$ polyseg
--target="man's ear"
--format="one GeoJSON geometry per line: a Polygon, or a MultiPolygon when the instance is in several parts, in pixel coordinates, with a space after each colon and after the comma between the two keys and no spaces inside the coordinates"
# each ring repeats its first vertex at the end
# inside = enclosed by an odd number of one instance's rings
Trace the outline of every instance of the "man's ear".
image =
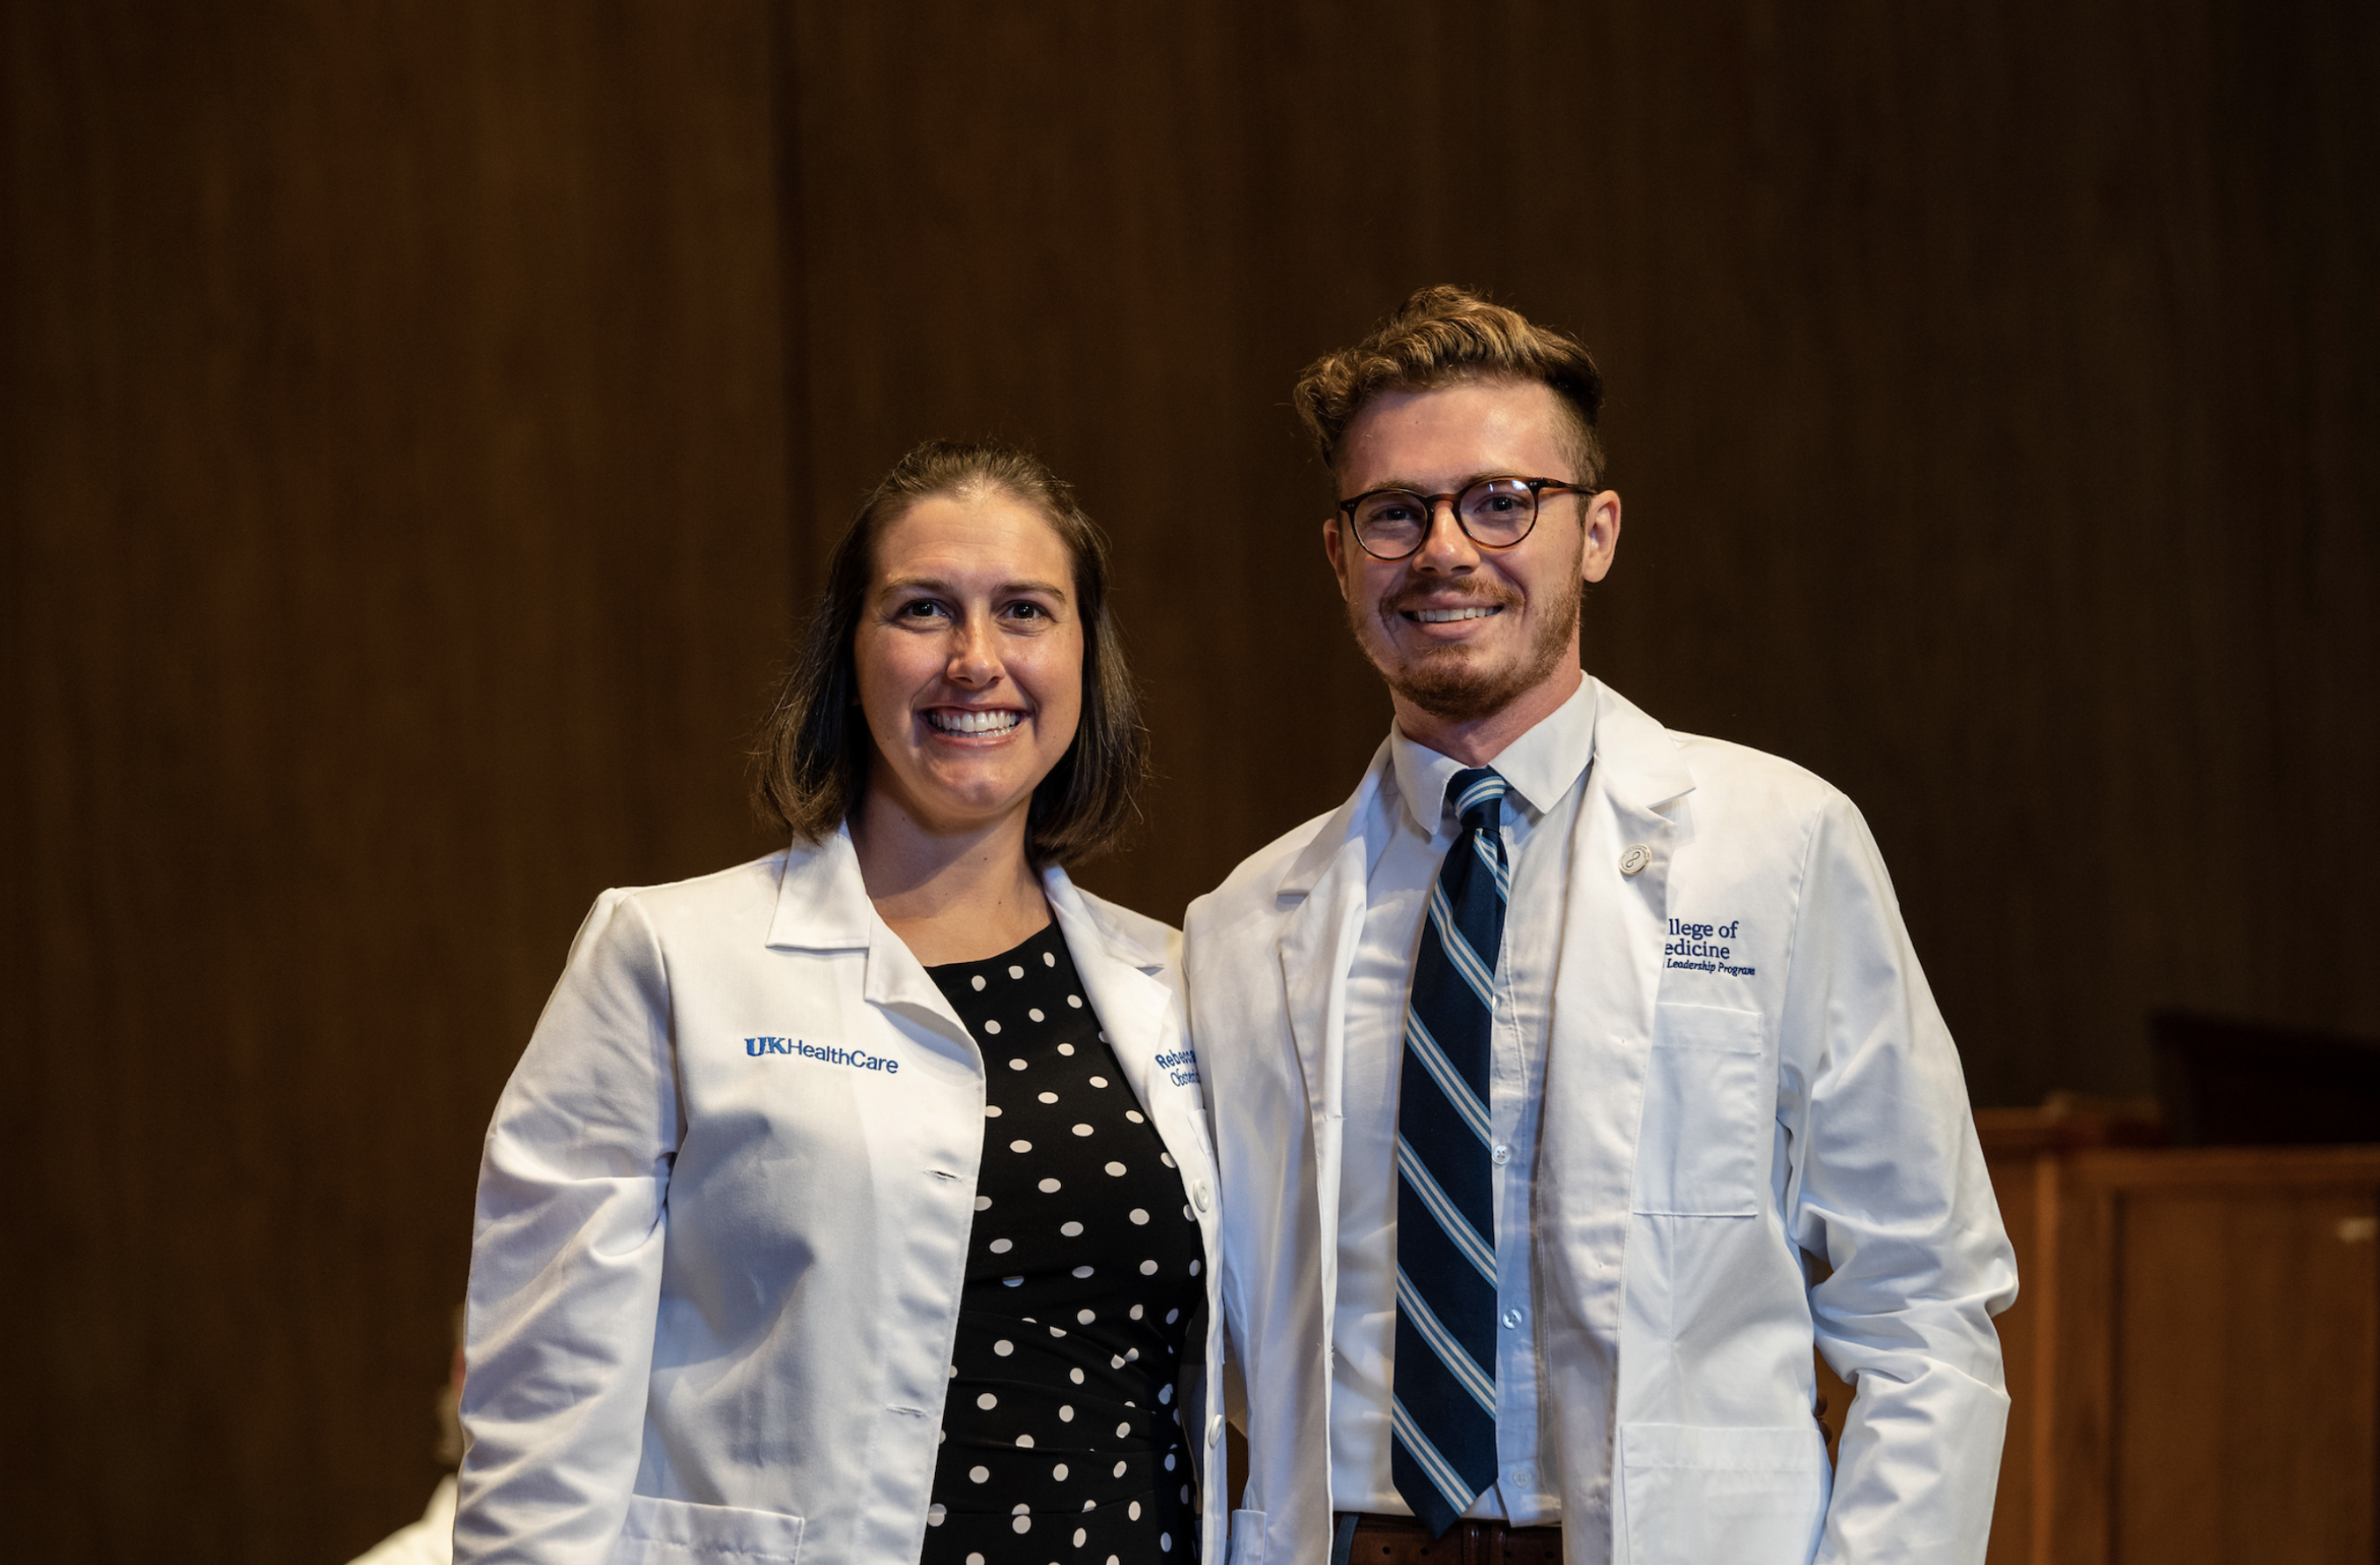
{"type": "Polygon", "coordinates": [[[1338,583],[1343,600],[1348,594],[1344,569],[1346,543],[1342,529],[1340,517],[1335,515],[1323,521],[1322,528],[1324,547],[1334,578],[1338,583]]]}
{"type": "Polygon", "coordinates": [[[1601,581],[1612,566],[1621,525],[1621,501],[1616,491],[1603,490],[1588,499],[1583,518],[1585,533],[1582,553],[1583,580],[1591,583],[1601,581]]]}

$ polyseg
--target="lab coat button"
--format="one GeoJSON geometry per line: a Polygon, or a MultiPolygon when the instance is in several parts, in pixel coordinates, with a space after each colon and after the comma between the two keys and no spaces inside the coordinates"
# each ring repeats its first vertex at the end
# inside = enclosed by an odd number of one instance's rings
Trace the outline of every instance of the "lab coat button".
{"type": "Polygon", "coordinates": [[[1215,1445],[1220,1438],[1224,1424],[1224,1419],[1221,1414],[1210,1415],[1207,1432],[1207,1443],[1210,1446],[1215,1445]]]}
{"type": "Polygon", "coordinates": [[[1197,1209],[1203,1212],[1211,1208],[1211,1195],[1208,1183],[1203,1180],[1196,1183],[1193,1190],[1193,1198],[1197,1209]]]}
{"type": "Polygon", "coordinates": [[[1491,1151],[1491,1160],[1494,1165],[1501,1167],[1509,1163],[1511,1157],[1511,1147],[1505,1145],[1496,1145],[1491,1151]]]}
{"type": "Polygon", "coordinates": [[[1648,847],[1640,843],[1629,846],[1620,857],[1619,867],[1623,876],[1634,877],[1650,864],[1652,855],[1648,847]]]}

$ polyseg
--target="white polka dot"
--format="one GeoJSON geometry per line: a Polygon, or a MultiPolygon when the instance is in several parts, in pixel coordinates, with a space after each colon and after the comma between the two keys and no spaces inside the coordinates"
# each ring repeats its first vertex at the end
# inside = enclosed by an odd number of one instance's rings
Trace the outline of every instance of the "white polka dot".
{"type": "Polygon", "coordinates": [[[1099,1041],[1104,1043],[1109,1041],[1108,1037],[1104,1031],[1099,1031],[1097,1036],[1099,1041]]]}
{"type": "Polygon", "coordinates": [[[1025,969],[1020,965],[1012,964],[1008,969],[1009,975],[1013,979],[1021,979],[1025,975],[1025,969]]]}
{"type": "Polygon", "coordinates": [[[946,1518],[946,1509],[941,1503],[929,1506],[928,1520],[929,1526],[941,1526],[946,1518]]]}
{"type": "Polygon", "coordinates": [[[1110,1085],[1106,1077],[1094,1075],[1087,1078],[1090,1085],[1096,1088],[1105,1088],[1110,1085]]]}
{"type": "Polygon", "coordinates": [[[971,1552],[966,1557],[965,1565],[986,1565],[985,1557],[979,1552],[971,1552]]]}
{"type": "Polygon", "coordinates": [[[1031,1449],[1035,1443],[1031,1434],[1021,1434],[1016,1437],[1015,1443],[1017,1447],[1025,1449],[1031,1449]]]}
{"type": "Polygon", "coordinates": [[[1071,1057],[1075,1051],[1072,1044],[1062,1043],[1057,1046],[1057,1052],[1062,1055],[1071,1057]]]}
{"type": "Polygon", "coordinates": [[[1070,1370],[1070,1377],[1073,1382],[1079,1385],[1085,1382],[1085,1375],[1082,1369],[1077,1367],[1070,1370]]]}
{"type": "Polygon", "coordinates": [[[1074,1134],[1083,1137],[1088,1137],[1094,1134],[1094,1128],[1087,1123],[1078,1123],[1071,1127],[1074,1134]]]}
{"type": "Polygon", "coordinates": [[[1127,1470],[1128,1462],[1120,1461],[1116,1463],[1111,1475],[1117,1477],[1122,1477],[1127,1470]]]}
{"type": "Polygon", "coordinates": [[[1029,1504],[1021,1502],[1013,1507],[1012,1515],[1025,1515],[1029,1513],[1029,1504]]]}
{"type": "Polygon", "coordinates": [[[1078,1310],[1077,1317],[1078,1324],[1087,1325],[1091,1324],[1096,1318],[1095,1312],[1087,1308],[1078,1310]]]}
{"type": "Polygon", "coordinates": [[[1053,1338],[1063,1338],[1068,1334],[1063,1328],[1053,1326],[1047,1328],[1053,1338]]]}
{"type": "Polygon", "coordinates": [[[1045,1091],[1038,1095],[1038,1100],[1044,1104],[1055,1104],[1058,1100],[1058,1095],[1053,1092],[1045,1091]]]}
{"type": "Polygon", "coordinates": [[[1077,1279],[1085,1279],[1093,1275],[1094,1268],[1087,1265],[1075,1267],[1072,1270],[1072,1275],[1077,1279]]]}
{"type": "Polygon", "coordinates": [[[1130,1122],[1137,1124],[1146,1122],[1144,1117],[1136,1110],[1128,1110],[1125,1116],[1130,1122]]]}
{"type": "Polygon", "coordinates": [[[1130,1318],[1136,1320],[1143,1318],[1143,1308],[1142,1304],[1135,1304],[1130,1312],[1130,1318]]]}
{"type": "Polygon", "coordinates": [[[1077,1221],[1069,1221],[1062,1225],[1060,1231],[1063,1236],[1070,1237],[1079,1236],[1084,1231],[1084,1225],[1077,1221]]]}
{"type": "Polygon", "coordinates": [[[1170,1533],[1160,1533],[1160,1550],[1166,1552],[1171,1552],[1172,1543],[1170,1533]]]}
{"type": "Polygon", "coordinates": [[[1022,1276],[1014,1276],[1011,1277],[1004,1277],[1002,1280],[1004,1286],[1013,1287],[1020,1286],[1024,1280],[1022,1276]]]}
{"type": "Polygon", "coordinates": [[[988,1481],[990,1474],[989,1468],[978,1465],[970,1469],[968,1475],[971,1481],[977,1484],[982,1484],[988,1481]]]}
{"type": "Polygon", "coordinates": [[[991,1240],[987,1247],[990,1254],[1004,1254],[1013,1249],[1013,1241],[1004,1237],[991,1240]]]}
{"type": "Polygon", "coordinates": [[[1012,1523],[1014,1531],[1020,1535],[1029,1532],[1032,1523],[1029,1515],[1020,1514],[1014,1517],[1012,1523]]]}
{"type": "Polygon", "coordinates": [[[949,1366],[949,1377],[955,1378],[959,1373],[956,1365],[953,1364],[949,1366]]]}
{"type": "Polygon", "coordinates": [[[1046,1019],[1043,1012],[1038,1008],[1028,1008],[1028,1018],[1037,1024],[1046,1019]]]}
{"type": "MultiPolygon", "coordinates": [[[[1159,1394],[1159,1401],[1160,1405],[1169,1404],[1172,1399],[1173,1389],[1171,1385],[1165,1385],[1160,1387],[1159,1394]]],[[[1172,1469],[1172,1459],[1169,1454],[1168,1464],[1168,1470],[1172,1469]]]]}
{"type": "Polygon", "coordinates": [[[987,1105],[985,1110],[986,1118],[997,1118],[1001,1116],[1002,1111],[998,1105],[987,1105]]]}
{"type": "Polygon", "coordinates": [[[1170,1169],[1179,1168],[1170,1154],[1161,1151],[1160,1155],[1160,1160],[1166,1167],[1170,1169]]]}
{"type": "Polygon", "coordinates": [[[1154,1275],[1159,1269],[1158,1263],[1153,1259],[1146,1259],[1140,1265],[1139,1270],[1144,1275],[1154,1275]]]}
{"type": "Polygon", "coordinates": [[[1126,1362],[1136,1362],[1140,1356],[1137,1347],[1127,1349],[1123,1356],[1126,1362]]]}
{"type": "Polygon", "coordinates": [[[980,974],[972,978],[971,982],[974,989],[979,992],[987,987],[987,979],[980,974]]]}
{"type": "Polygon", "coordinates": [[[1079,995],[1070,993],[1067,998],[1067,1002],[1071,1008],[1078,1009],[1082,1008],[1084,1002],[1079,995]]]}
{"type": "Polygon", "coordinates": [[[1014,1058],[1008,1062],[1009,1067],[1014,1071],[1025,1071],[1027,1067],[1027,1062],[1020,1058],[1014,1058]]]}
{"type": "Polygon", "coordinates": [[[1046,967],[1053,967],[1057,964],[1054,952],[1046,951],[1041,954],[1046,967]]]}
{"type": "MultiPolygon", "coordinates": [[[[1127,1438],[1132,1430],[1129,1421],[1117,1425],[1116,1434],[1119,1438],[1127,1438]]],[[[1133,1519],[1137,1519],[1137,1507],[1135,1501],[1132,1515],[1133,1519]]]]}
{"type": "Polygon", "coordinates": [[[1045,1178],[1038,1182],[1038,1187],[1042,1194],[1053,1194],[1062,1188],[1062,1182],[1055,1178],[1045,1178]]]}
{"type": "Polygon", "coordinates": [[[1148,1212],[1144,1208],[1135,1207],[1128,1213],[1129,1220],[1136,1225],[1146,1225],[1150,1219],[1148,1212]]]}
{"type": "Polygon", "coordinates": [[[1105,1165],[1105,1171],[1111,1176],[1121,1176],[1127,1171],[1124,1164],[1119,1161],[1111,1161],[1105,1165]]]}
{"type": "MultiPolygon", "coordinates": [[[[1074,1410],[1070,1404],[1064,1404],[1060,1407],[1059,1413],[1062,1422],[1072,1422],[1075,1415],[1074,1410]]],[[[1076,1374],[1079,1379],[1079,1370],[1076,1374]]]]}
{"type": "Polygon", "coordinates": [[[1190,1490],[1188,1485],[1183,1485],[1180,1491],[1182,1499],[1186,1503],[1190,1496],[1190,1490]]]}
{"type": "Polygon", "coordinates": [[[1003,1339],[996,1341],[993,1346],[993,1352],[1000,1356],[1008,1356],[1014,1353],[1014,1348],[1012,1341],[1003,1339]]]}
{"type": "Polygon", "coordinates": [[[1126,1362],[1125,1358],[1121,1355],[1112,1355],[1111,1361],[1111,1369],[1121,1369],[1126,1362]]]}
{"type": "Polygon", "coordinates": [[[997,1407],[998,1399],[995,1394],[987,1391],[979,1395],[977,1400],[977,1404],[979,1409],[988,1411],[997,1407]]]}
{"type": "Polygon", "coordinates": [[[1087,1540],[1087,1530],[1077,1527],[1073,1536],[1073,1547],[1080,1547],[1087,1540]]]}
{"type": "Polygon", "coordinates": [[[978,1195],[974,1201],[974,1210],[978,1212],[989,1209],[991,1204],[991,1198],[985,1195],[978,1195]]]}
{"type": "Polygon", "coordinates": [[[1175,1324],[1181,1312],[1177,1309],[1169,1310],[1165,1318],[1166,1324],[1175,1324]]]}
{"type": "Polygon", "coordinates": [[[1186,1203],[1182,1209],[1184,1219],[1195,1221],[1195,1217],[1190,1207],[1186,1203]]]}
{"type": "MultiPolygon", "coordinates": [[[[1133,1500],[1128,1507],[1128,1515],[1131,1520],[1137,1521],[1140,1515],[1140,1506],[1138,1500],[1133,1500]]],[[[1119,1436],[1124,1434],[1129,1425],[1119,1427],[1119,1436]]]]}
{"type": "Polygon", "coordinates": [[[1015,1139],[1010,1145],[1010,1148],[1013,1152],[1020,1154],[1026,1153],[1031,1150],[1031,1144],[1028,1140],[1021,1139],[1015,1139]]]}
{"type": "Polygon", "coordinates": [[[1052,1476],[1054,1480],[1064,1481],[1069,1474],[1069,1469],[1066,1463],[1061,1462],[1054,1465],[1052,1471],[1052,1476]]]}
{"type": "Polygon", "coordinates": [[[1198,1276],[1201,1269],[1201,1262],[1195,1258],[1189,1263],[1188,1274],[1193,1277],[1198,1276]]]}

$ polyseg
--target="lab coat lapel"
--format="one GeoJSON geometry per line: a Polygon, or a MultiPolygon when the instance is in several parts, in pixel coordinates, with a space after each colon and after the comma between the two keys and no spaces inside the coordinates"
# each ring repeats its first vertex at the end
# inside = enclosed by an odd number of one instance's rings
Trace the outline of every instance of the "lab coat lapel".
{"type": "Polygon", "coordinates": [[[1555,1380],[1548,1391],[1562,1471],[1569,1565],[1592,1565],[1609,1558],[1612,1467],[1622,1275],[1672,858],[1692,832],[1685,803],[1694,780],[1665,729],[1598,682],[1594,763],[1573,831],[1560,962],[1555,982],[1536,1199],[1536,1255],[1546,1282],[1545,1352],[1555,1380]],[[1599,1388],[1596,1397],[1576,1394],[1580,1384],[1599,1388]]]}
{"type": "Polygon", "coordinates": [[[1045,891],[1093,1010],[1129,1084],[1146,1111],[1156,1116],[1164,1095],[1156,1091],[1157,1057],[1174,1037],[1165,1024],[1173,995],[1160,975],[1170,963],[1166,952],[1151,949],[1126,931],[1099,917],[1062,869],[1053,867],[1043,874],[1045,891]]]}

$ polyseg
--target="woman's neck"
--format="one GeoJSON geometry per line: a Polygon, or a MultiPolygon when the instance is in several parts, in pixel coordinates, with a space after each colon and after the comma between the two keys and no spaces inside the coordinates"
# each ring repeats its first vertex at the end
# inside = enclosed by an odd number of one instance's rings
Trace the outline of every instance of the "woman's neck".
{"type": "Polygon", "coordinates": [[[924,965],[981,960],[1012,949],[1045,927],[1051,916],[1040,883],[1025,854],[1026,820],[1024,809],[988,824],[963,831],[933,831],[881,793],[870,791],[862,808],[851,817],[850,829],[866,890],[879,915],[924,965]]]}

